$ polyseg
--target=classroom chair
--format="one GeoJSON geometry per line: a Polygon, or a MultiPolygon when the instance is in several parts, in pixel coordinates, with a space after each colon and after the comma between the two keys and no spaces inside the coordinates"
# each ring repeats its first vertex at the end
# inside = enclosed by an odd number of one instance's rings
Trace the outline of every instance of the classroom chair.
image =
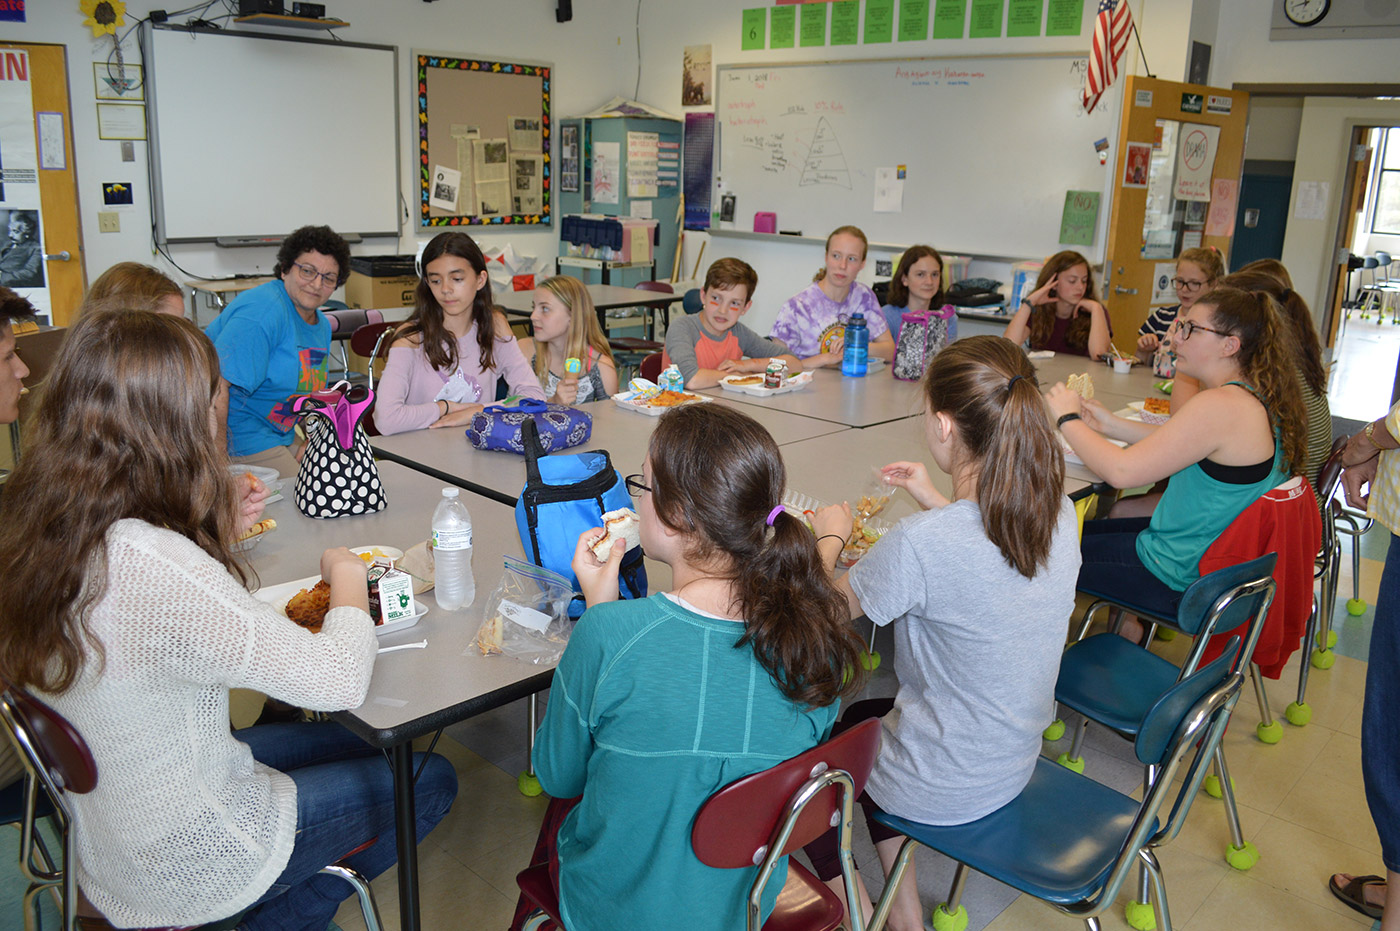
{"type": "Polygon", "coordinates": [[[663,355],[660,351],[651,353],[641,360],[638,370],[639,377],[654,382],[658,379],[662,370],[663,355]]]}
{"type": "Polygon", "coordinates": [[[17,859],[21,875],[32,884],[40,883],[24,900],[25,928],[31,929],[37,926],[38,905],[37,896],[45,888],[53,888],[51,883],[58,875],[41,832],[36,829],[39,821],[54,814],[46,795],[38,790],[38,783],[27,775],[0,791],[0,825],[13,825],[21,834],[17,859]]]}
{"type": "Polygon", "coordinates": [[[693,315],[699,312],[703,306],[703,302],[701,289],[697,288],[692,288],[685,292],[682,301],[682,308],[687,315],[693,315]]]}
{"type": "MultiPolygon", "coordinates": [[[[1111,631],[1087,637],[1094,609],[1087,610],[1075,641],[1064,652],[1055,690],[1056,701],[1082,715],[1070,750],[1060,756],[1057,763],[1082,774],[1084,767],[1081,750],[1089,722],[1099,722],[1124,738],[1140,737],[1152,706],[1166,693],[1193,674],[1202,663],[1230,657],[1232,674],[1259,676],[1251,661],[1274,597],[1277,556],[1273,553],[1208,574],[1189,587],[1180,600],[1175,627],[1196,639],[1181,668],[1111,631]],[[1241,649],[1231,657],[1234,648],[1242,643],[1238,636],[1230,636],[1228,643],[1210,642],[1216,631],[1234,631],[1246,624],[1241,649]],[[1214,645],[1216,657],[1208,655],[1214,645]]],[[[1226,814],[1232,842],[1225,857],[1235,869],[1247,870],[1258,860],[1258,850],[1244,838],[1223,752],[1217,751],[1214,761],[1226,804],[1226,814]]],[[[1149,928],[1148,876],[1144,873],[1135,906],[1129,907],[1129,923],[1136,928],[1149,928]]],[[[1157,775],[1150,767],[1145,774],[1145,791],[1157,775]]]]}
{"type": "MultiPolygon", "coordinates": [[[[834,827],[838,827],[842,874],[847,902],[860,903],[855,884],[859,881],[850,847],[855,805],[877,756],[881,729],[880,719],[868,719],[804,753],[771,768],[736,780],[713,794],[697,813],[690,840],[697,859],[708,866],[724,869],[758,869],[747,897],[747,931],[758,931],[764,890],[781,860],[834,827]]],[[[851,931],[864,931],[865,925],[859,904],[847,911],[837,896],[796,859],[788,859],[788,879],[768,920],[760,926],[767,931],[832,931],[843,924],[851,931]]],[[[535,931],[548,919],[563,929],[557,899],[545,864],[530,867],[516,877],[523,895],[541,910],[524,925],[526,931],[535,931]]]]}
{"type": "MultiPolygon", "coordinates": [[[[62,847],[62,869],[34,878],[25,894],[26,928],[32,916],[36,928],[39,920],[37,894],[47,887],[60,890],[61,931],[107,931],[113,927],[98,915],[77,917],[82,896],[76,884],[75,853],[75,828],[68,793],[85,794],[96,788],[99,774],[93,755],[79,732],[62,715],[21,688],[0,680],[0,721],[19,750],[26,772],[26,786],[37,783],[51,801],[62,847]]],[[[380,931],[382,927],[372,890],[367,879],[342,861],[323,868],[320,872],[340,877],[352,886],[357,896],[367,931],[380,931]]],[[[25,815],[23,850],[34,834],[38,807],[29,805],[25,815]]],[[[191,931],[198,926],[171,927],[144,931],[191,931]]],[[[374,839],[346,854],[347,858],[374,844],[374,839]]]]}
{"type": "Polygon", "coordinates": [[[1336,644],[1337,634],[1330,628],[1335,609],[1340,561],[1340,538],[1333,512],[1337,506],[1333,499],[1339,486],[1343,469],[1341,461],[1347,442],[1346,436],[1335,440],[1327,458],[1320,469],[1315,490],[1322,514],[1321,529],[1321,544],[1315,561],[1314,576],[1318,586],[1304,641],[1310,649],[1308,661],[1300,663],[1297,698],[1285,711],[1285,718],[1296,726],[1305,726],[1310,720],[1312,712],[1305,700],[1310,667],[1329,669],[1336,661],[1330,648],[1336,644]]]}
{"type": "Polygon", "coordinates": [[[1238,699],[1244,678],[1231,664],[1228,652],[1192,675],[1181,678],[1151,703],[1135,737],[1135,753],[1150,775],[1140,802],[1040,756],[1028,785],[1016,799],[986,817],[964,825],[934,827],[880,812],[875,819],[905,836],[869,925],[871,931],[881,931],[915,849],[922,844],[958,862],[948,900],[933,910],[935,931],[959,931],[967,925],[967,911],[959,902],[969,869],[976,870],[1084,921],[1090,931],[1100,928],[1097,916],[1113,903],[1134,864],[1140,864],[1151,880],[1151,904],[1144,907],[1163,931],[1172,929],[1165,883],[1155,852],[1178,834],[1238,699]],[[1174,786],[1174,776],[1190,755],[1183,782],[1174,786]]]}
{"type": "Polygon", "coordinates": [[[358,381],[358,374],[349,372],[349,361],[346,347],[351,341],[356,330],[367,325],[380,323],[384,321],[382,310],[349,308],[339,301],[328,301],[322,310],[332,327],[332,348],[338,348],[342,367],[341,377],[358,381]]]}

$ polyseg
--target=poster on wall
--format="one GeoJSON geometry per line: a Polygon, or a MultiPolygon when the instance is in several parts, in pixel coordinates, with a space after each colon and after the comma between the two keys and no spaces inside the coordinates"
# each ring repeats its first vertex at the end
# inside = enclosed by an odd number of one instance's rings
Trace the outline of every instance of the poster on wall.
{"type": "Polygon", "coordinates": [[[566,192],[578,192],[580,188],[580,172],[579,129],[577,125],[565,125],[560,127],[560,173],[561,189],[566,192]]]}
{"type": "Polygon", "coordinates": [[[709,106],[712,102],[712,92],[711,69],[712,54],[710,45],[685,46],[683,56],[682,95],[682,106],[709,106]]]}
{"type": "Polygon", "coordinates": [[[50,307],[43,256],[36,138],[27,53],[21,50],[5,49],[0,51],[3,60],[0,64],[0,284],[24,296],[41,314],[41,323],[47,323],[50,307]]]}
{"type": "Polygon", "coordinates": [[[620,142],[599,142],[594,145],[592,171],[592,200],[597,203],[606,204],[619,204],[620,142]]]}
{"type": "Polygon", "coordinates": [[[1177,200],[1209,202],[1211,198],[1211,176],[1218,146],[1220,127],[1196,124],[1184,124],[1181,128],[1178,148],[1176,181],[1174,195],[1177,200]]]}

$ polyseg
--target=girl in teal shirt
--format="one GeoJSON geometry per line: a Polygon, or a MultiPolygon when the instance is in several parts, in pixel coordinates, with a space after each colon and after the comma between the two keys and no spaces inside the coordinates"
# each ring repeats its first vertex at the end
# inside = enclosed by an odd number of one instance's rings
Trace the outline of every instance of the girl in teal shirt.
{"type": "Polygon", "coordinates": [[[1170,617],[1184,590],[1199,577],[1198,563],[1208,547],[1254,500],[1304,467],[1307,419],[1294,366],[1295,352],[1290,331],[1275,300],[1267,293],[1220,287],[1209,292],[1178,317],[1177,371],[1198,379],[1203,389],[1160,427],[1116,417],[1095,401],[1084,401],[1060,383],[1047,392],[1047,400],[1065,438],[1088,467],[1117,489],[1148,485],[1170,476],[1168,486],[1152,517],[1092,521],[1085,524],[1079,587],[1135,599],[1170,617]],[[1109,442],[1109,437],[1130,443],[1123,449],[1109,442]]]}
{"type": "MultiPolygon", "coordinates": [[[[552,863],[565,927],[572,931],[672,927],[682,909],[686,928],[728,931],[745,923],[747,893],[756,871],[707,867],[693,853],[689,836],[697,810],[712,793],[742,776],[766,769],[820,743],[832,728],[840,698],[855,694],[862,685],[857,659],[863,645],[850,623],[846,602],[823,570],[811,531],[780,506],[787,480],[777,444],[760,424],[734,409],[710,404],[679,407],[660,418],[640,473],[625,480],[637,503],[642,547],[648,556],[671,566],[672,588],[642,600],[618,601],[617,573],[625,547],[618,542],[606,562],[598,562],[589,547],[604,535],[601,527],[582,534],[573,565],[589,607],[576,626],[557,670],[532,760],[541,785],[555,800],[581,798],[559,819],[571,802],[553,802],[537,853],[550,849],[549,827],[558,824],[552,863]]],[[[763,904],[766,918],[782,886],[786,872],[770,881],[763,904]]]]}

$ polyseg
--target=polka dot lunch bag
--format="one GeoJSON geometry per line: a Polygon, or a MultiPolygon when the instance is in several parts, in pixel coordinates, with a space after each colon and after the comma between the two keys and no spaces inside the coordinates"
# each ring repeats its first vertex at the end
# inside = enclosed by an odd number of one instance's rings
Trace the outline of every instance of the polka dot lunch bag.
{"type": "Polygon", "coordinates": [[[295,486],[294,501],[303,514],[318,519],[378,512],[386,507],[387,499],[361,420],[373,400],[373,392],[363,386],[352,387],[342,381],[334,387],[296,398],[293,404],[308,437],[308,444],[300,465],[295,486]]]}

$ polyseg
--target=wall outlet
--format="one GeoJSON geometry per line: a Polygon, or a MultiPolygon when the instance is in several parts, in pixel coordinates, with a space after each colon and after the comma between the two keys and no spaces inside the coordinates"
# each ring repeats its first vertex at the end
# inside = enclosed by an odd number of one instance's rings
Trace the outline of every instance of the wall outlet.
{"type": "Polygon", "coordinates": [[[99,231],[103,233],[113,233],[120,232],[120,214],[115,211],[100,211],[98,215],[99,231]]]}
{"type": "Polygon", "coordinates": [[[880,260],[876,259],[876,276],[891,276],[893,271],[892,264],[892,260],[880,260]]]}
{"type": "Polygon", "coordinates": [[[122,141],[120,148],[122,161],[127,162],[135,162],[134,142],[130,141],[122,141]]]}

